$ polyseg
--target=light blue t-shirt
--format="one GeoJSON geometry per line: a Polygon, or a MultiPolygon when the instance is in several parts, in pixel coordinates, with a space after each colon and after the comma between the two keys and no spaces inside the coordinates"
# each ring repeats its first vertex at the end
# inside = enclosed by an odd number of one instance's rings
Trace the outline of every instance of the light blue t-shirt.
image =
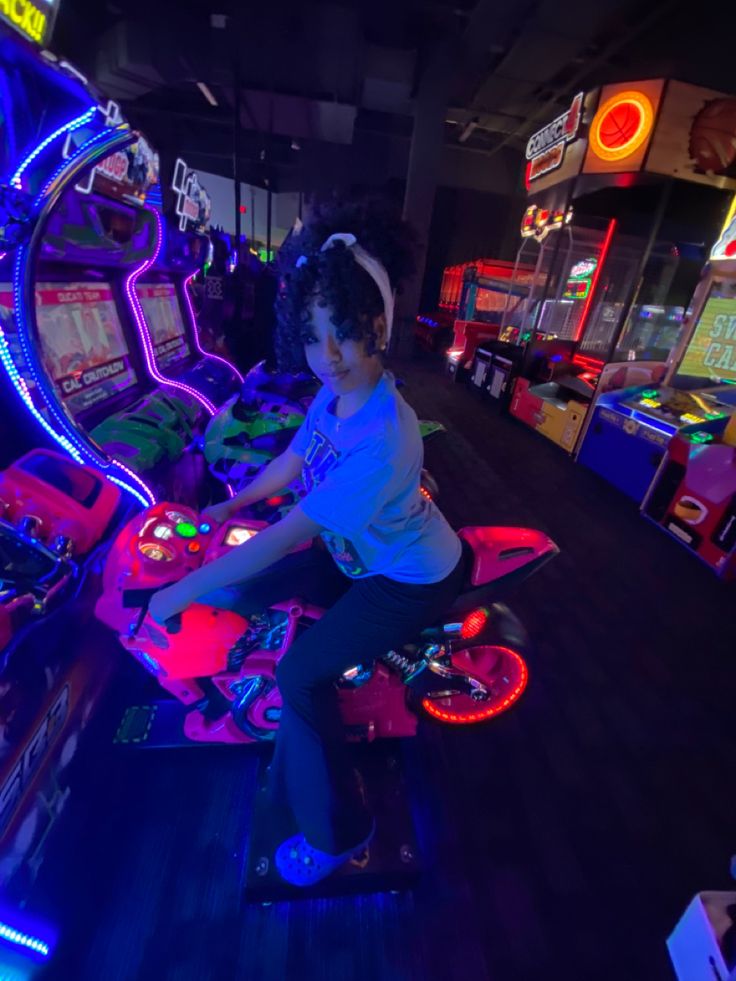
{"type": "Polygon", "coordinates": [[[323,528],[322,537],[340,570],[355,579],[379,574],[401,582],[424,584],[439,582],[452,572],[461,555],[461,542],[439,510],[419,492],[423,458],[423,448],[416,414],[397,391],[392,374],[384,372],[367,402],[352,416],[339,420],[334,412],[336,398],[325,386],[319,391],[290,447],[304,459],[302,476],[307,492],[300,505],[306,514],[323,528]]]}

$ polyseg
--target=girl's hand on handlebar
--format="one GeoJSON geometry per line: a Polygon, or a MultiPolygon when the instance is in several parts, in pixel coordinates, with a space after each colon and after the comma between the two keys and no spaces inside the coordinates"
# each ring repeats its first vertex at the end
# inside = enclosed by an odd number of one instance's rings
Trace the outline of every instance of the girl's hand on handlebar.
{"type": "Polygon", "coordinates": [[[176,583],[155,593],[149,602],[148,613],[157,624],[165,625],[166,621],[180,613],[190,605],[191,599],[183,590],[180,583],[176,583]]]}
{"type": "Polygon", "coordinates": [[[232,499],[205,508],[201,514],[202,518],[212,521],[218,524],[222,524],[228,521],[233,515],[236,509],[233,505],[232,499]]]}

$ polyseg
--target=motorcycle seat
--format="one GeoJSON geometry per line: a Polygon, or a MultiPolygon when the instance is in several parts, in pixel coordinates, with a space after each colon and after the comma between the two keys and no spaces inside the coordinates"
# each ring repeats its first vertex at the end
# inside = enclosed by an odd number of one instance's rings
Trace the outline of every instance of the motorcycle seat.
{"type": "Polygon", "coordinates": [[[447,612],[454,614],[495,600],[507,588],[526,578],[560,551],[553,541],[545,533],[532,529],[504,527],[472,526],[461,529],[458,533],[462,543],[465,573],[462,591],[447,612]]]}

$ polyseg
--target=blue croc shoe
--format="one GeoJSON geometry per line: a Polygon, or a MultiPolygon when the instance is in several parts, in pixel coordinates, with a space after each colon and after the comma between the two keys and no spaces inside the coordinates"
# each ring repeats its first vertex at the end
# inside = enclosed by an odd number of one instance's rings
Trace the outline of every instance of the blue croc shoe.
{"type": "Polygon", "coordinates": [[[368,846],[375,832],[375,823],[373,823],[370,832],[365,840],[342,854],[334,855],[319,850],[308,844],[303,835],[296,835],[284,841],[278,848],[275,854],[275,864],[282,878],[291,885],[302,887],[312,886],[328,876],[353,857],[359,857],[361,852],[368,846]]]}

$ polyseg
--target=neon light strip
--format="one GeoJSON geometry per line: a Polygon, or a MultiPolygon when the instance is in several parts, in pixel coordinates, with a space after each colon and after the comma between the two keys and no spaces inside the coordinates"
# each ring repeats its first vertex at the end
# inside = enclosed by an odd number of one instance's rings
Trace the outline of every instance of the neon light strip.
{"type": "MultiPolygon", "coordinates": [[[[61,164],[48,180],[34,202],[34,207],[39,207],[42,203],[43,199],[57,179],[74,163],[93,146],[109,138],[114,134],[108,129],[104,129],[85,142],[69,160],[61,164]]],[[[156,497],[152,490],[140,477],[114,457],[109,457],[110,461],[144,491],[144,497],[136,490],[127,486],[124,481],[114,480],[123,488],[130,491],[145,507],[156,502],[156,497]]],[[[62,429],[68,430],[66,417],[60,417],[57,409],[55,397],[49,399],[44,387],[33,367],[33,358],[26,346],[26,336],[22,330],[17,333],[24,349],[25,359],[40,390],[45,396],[46,405],[56,418],[62,429]]],[[[77,452],[84,454],[99,467],[101,461],[94,454],[90,454],[88,447],[80,441],[77,452]]],[[[15,305],[17,310],[22,307],[21,291],[16,283],[15,305]],[[20,307],[17,303],[21,300],[20,307]]],[[[41,418],[36,411],[35,406],[31,406],[37,418],[41,418]]],[[[20,267],[21,252],[18,256],[18,270],[20,267]]],[[[47,430],[53,434],[53,430],[47,430]]]]}
{"type": "Polygon", "coordinates": [[[597,359],[589,358],[583,355],[575,354],[572,358],[572,363],[592,371],[601,371],[605,363],[602,361],[597,359]]]}
{"type": "Polygon", "coordinates": [[[611,242],[617,223],[617,219],[611,219],[603,242],[599,258],[598,265],[595,270],[591,279],[591,285],[578,325],[576,335],[572,340],[576,342],[583,336],[588,317],[591,309],[592,301],[595,296],[601,272],[605,264],[608,253],[610,249],[611,242]]]}
{"type": "Polygon", "coordinates": [[[203,406],[210,416],[214,415],[216,410],[214,405],[202,394],[187,384],[163,376],[158,369],[150,331],[135,286],[137,281],[155,262],[159,255],[162,238],[162,221],[158,211],[151,208],[145,208],[155,217],[157,229],[155,247],[153,255],[147,259],[136,269],[132,271],[125,282],[125,290],[142,342],[149,375],[157,382],[185,392],[191,396],[203,406]]]}
{"type": "Polygon", "coordinates": [[[61,163],[54,173],[49,177],[34,201],[34,206],[38,207],[50,191],[55,182],[62,176],[70,165],[78,160],[82,154],[87,152],[95,145],[102,142],[105,138],[109,139],[112,134],[109,129],[100,131],[80,146],[74,155],[61,163]]]}
{"type": "Polygon", "coordinates": [[[196,318],[194,311],[191,297],[189,293],[189,285],[198,273],[196,271],[184,280],[184,293],[193,329],[195,344],[199,352],[203,357],[223,363],[235,374],[241,384],[245,381],[236,367],[226,359],[203,350],[200,344],[196,318]]]}
{"type": "MultiPolygon", "coordinates": [[[[196,318],[194,312],[192,301],[189,292],[189,284],[196,275],[196,271],[184,280],[184,293],[186,300],[196,346],[201,355],[223,363],[231,369],[242,384],[244,383],[244,379],[236,367],[224,358],[204,352],[200,345],[196,318]]],[[[228,495],[231,500],[235,495],[235,490],[229,482],[225,484],[228,495]]]]}
{"type": "Polygon", "coordinates": [[[43,941],[31,935],[15,929],[3,922],[0,922],[0,937],[7,942],[24,948],[40,954],[44,957],[48,956],[50,952],[49,945],[43,941]]]}
{"type": "Polygon", "coordinates": [[[662,420],[661,425],[651,417],[635,409],[630,409],[630,416],[642,425],[646,427],[657,431],[669,436],[672,436],[677,431],[677,427],[670,426],[662,420]]]}
{"type": "Polygon", "coordinates": [[[8,182],[17,189],[21,189],[21,181],[23,173],[34,160],[52,143],[60,136],[77,129],[92,121],[98,108],[94,106],[83,114],[65,123],[47,137],[39,144],[34,149],[23,161],[8,182]]]}
{"type": "MultiPolygon", "coordinates": [[[[59,433],[36,407],[25,380],[21,375],[12,358],[4,332],[0,329],[0,359],[21,399],[39,424],[76,462],[83,463],[87,457],[99,468],[101,461],[81,441],[75,442],[68,420],[60,411],[57,399],[52,388],[50,394],[37,372],[35,354],[31,349],[25,326],[27,321],[22,287],[26,263],[30,260],[25,247],[18,250],[14,278],[14,315],[18,328],[17,333],[29,372],[42,395],[49,413],[63,431],[59,433]],[[71,438],[63,435],[64,430],[71,438]]],[[[97,134],[79,148],[76,154],[56,170],[34,202],[35,209],[41,206],[46,192],[65,170],[73,166],[92,144],[99,142],[101,137],[116,135],[105,131],[97,134]]],[[[143,496],[138,490],[115,478],[109,478],[129,492],[145,506],[155,502],[155,495],[139,477],[114,458],[109,459],[144,491],[143,496]]]]}

